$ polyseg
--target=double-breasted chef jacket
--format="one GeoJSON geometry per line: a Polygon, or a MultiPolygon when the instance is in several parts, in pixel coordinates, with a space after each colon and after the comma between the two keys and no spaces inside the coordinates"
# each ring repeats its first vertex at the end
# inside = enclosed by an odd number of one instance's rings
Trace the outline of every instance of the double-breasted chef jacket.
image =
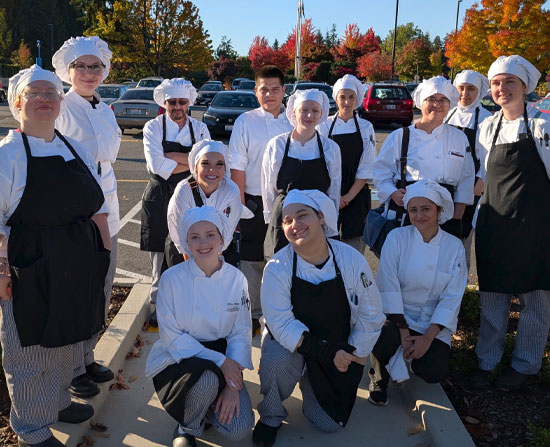
{"type": "Polygon", "coordinates": [[[423,334],[431,324],[437,324],[443,327],[436,338],[450,345],[452,335],[456,330],[458,315],[468,276],[464,247],[459,239],[439,229],[435,237],[426,243],[416,227],[411,225],[390,231],[383,247],[381,259],[377,274],[377,281],[385,314],[403,314],[410,329],[423,334]]]}
{"type": "MultiPolygon", "coordinates": [[[[466,135],[461,131],[447,124],[443,124],[434,129],[431,134],[417,128],[413,125],[409,126],[410,135],[406,171],[406,182],[413,182],[423,178],[429,178],[443,185],[449,185],[453,187],[453,199],[454,203],[472,204],[474,199],[474,189],[475,169],[466,135]]],[[[385,203],[387,207],[391,198],[391,194],[397,190],[397,184],[401,177],[400,172],[401,144],[404,130],[398,129],[390,134],[384,142],[374,164],[374,183],[378,191],[378,196],[381,203],[385,203]]],[[[395,216],[390,209],[388,215],[390,219],[395,216]]]]}
{"type": "Polygon", "coordinates": [[[145,251],[163,252],[168,234],[167,213],[169,200],[173,193],[178,183],[190,175],[189,171],[176,174],[171,173],[177,166],[177,162],[164,156],[164,152],[190,152],[192,145],[197,142],[210,137],[207,125],[189,116],[184,126],[180,131],[178,124],[170,119],[167,112],[146,123],[143,133],[144,152],[148,171],[151,178],[144,191],[141,222],[141,235],[140,248],[145,251]]]}
{"type": "Polygon", "coordinates": [[[221,268],[208,278],[192,259],[191,259],[167,270],[161,278],[158,291],[157,306],[160,339],[155,343],[148,357],[145,373],[149,377],[153,377],[169,366],[187,358],[196,357],[214,362],[220,368],[226,357],[231,358],[245,368],[252,369],[251,350],[251,328],[250,305],[246,278],[238,269],[224,262],[221,268]],[[227,347],[225,355],[212,349],[207,348],[200,342],[212,342],[220,339],[227,339],[227,347]]]}
{"type": "Polygon", "coordinates": [[[120,229],[119,204],[117,194],[117,184],[112,164],[116,161],[120,146],[122,134],[118,126],[112,109],[95,94],[96,98],[100,101],[93,108],[88,100],[83,98],[71,88],[65,96],[64,101],[66,106],[56,121],[56,128],[64,135],[79,141],[90,153],[95,160],[96,167],[100,180],[100,185],[104,194],[108,212],[108,221],[110,236],[116,235],[120,229]]]}

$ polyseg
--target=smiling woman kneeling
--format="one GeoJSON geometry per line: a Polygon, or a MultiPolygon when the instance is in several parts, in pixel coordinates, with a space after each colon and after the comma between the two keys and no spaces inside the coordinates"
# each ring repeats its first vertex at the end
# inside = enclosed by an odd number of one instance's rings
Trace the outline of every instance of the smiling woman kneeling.
{"type": "Polygon", "coordinates": [[[195,438],[203,433],[206,418],[210,421],[218,432],[231,439],[241,439],[251,430],[254,420],[249,395],[243,382],[242,373],[243,368],[252,369],[251,354],[251,322],[247,283],[243,274],[234,267],[226,263],[220,255],[231,240],[232,234],[228,219],[221,211],[209,206],[191,208],[185,213],[179,227],[179,235],[184,251],[191,259],[169,269],[162,275],[158,291],[157,310],[160,338],[154,345],[147,361],[146,375],[153,378],[154,386],[160,401],[166,410],[178,423],[174,434],[173,447],[196,446],[195,438]]]}
{"type": "Polygon", "coordinates": [[[260,417],[253,434],[253,443],[268,447],[273,445],[282,422],[288,415],[283,405],[299,381],[303,399],[302,410],[306,418],[321,431],[332,432],[345,426],[353,408],[365,361],[379,335],[384,320],[379,293],[369,266],[362,254],[347,244],[327,238],[337,233],[337,214],[334,202],[326,195],[316,190],[290,190],[282,206],[282,227],[289,244],[276,253],[265,268],[261,291],[261,301],[267,328],[263,333],[260,369],[261,394],[265,397],[258,406],[260,417]]]}
{"type": "Polygon", "coordinates": [[[404,380],[408,378],[407,368],[403,360],[410,361],[412,371],[427,382],[434,383],[441,381],[447,373],[452,333],[456,331],[457,319],[467,280],[467,272],[464,248],[460,240],[442,230],[439,225],[452,218],[454,205],[450,194],[446,189],[430,179],[423,179],[407,187],[404,197],[404,203],[412,225],[393,230],[388,236],[382,250],[377,279],[384,311],[387,317],[381,335],[372,351],[370,358],[372,367],[369,372],[371,380],[369,401],[377,405],[388,405],[387,388],[390,376],[395,380],[404,380]],[[390,374],[385,368],[389,362],[390,374]]]}

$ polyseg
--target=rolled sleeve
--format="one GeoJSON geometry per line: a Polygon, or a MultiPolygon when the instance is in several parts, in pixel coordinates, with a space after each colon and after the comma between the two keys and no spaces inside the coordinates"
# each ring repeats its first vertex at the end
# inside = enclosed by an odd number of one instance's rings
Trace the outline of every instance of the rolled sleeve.
{"type": "Polygon", "coordinates": [[[333,141],[327,139],[329,152],[326,157],[327,161],[329,175],[331,181],[328,189],[327,194],[334,202],[338,211],[340,206],[341,188],[342,168],[341,163],[341,156],[339,146],[333,141]]]}
{"type": "Polygon", "coordinates": [[[239,311],[234,323],[231,333],[227,338],[228,345],[226,355],[237,362],[243,367],[249,369],[253,369],[251,357],[252,326],[248,292],[248,285],[245,278],[243,278],[244,286],[242,292],[243,297],[239,311]]]}
{"type": "Polygon", "coordinates": [[[399,171],[400,147],[403,133],[402,129],[398,129],[390,134],[385,140],[377,157],[374,163],[373,174],[373,178],[375,186],[378,192],[378,196],[381,204],[387,202],[391,196],[397,189],[394,182],[394,177],[399,171]]]}
{"type": "Polygon", "coordinates": [[[263,158],[262,163],[261,188],[262,194],[264,221],[269,224],[270,221],[273,204],[277,195],[277,190],[276,186],[278,174],[280,169],[284,152],[278,149],[277,144],[277,136],[268,142],[263,158]]]}
{"type": "Polygon", "coordinates": [[[363,180],[372,179],[373,177],[373,168],[376,155],[376,142],[374,130],[371,123],[367,122],[360,126],[360,131],[363,142],[363,151],[359,163],[355,178],[363,180]]]}
{"type": "Polygon", "coordinates": [[[177,162],[164,156],[164,152],[162,146],[162,130],[158,129],[158,123],[155,121],[149,121],[145,126],[143,132],[144,153],[148,169],[150,173],[158,175],[164,179],[168,179],[177,166],[177,162]]]}
{"type": "Polygon", "coordinates": [[[247,148],[248,146],[245,131],[244,120],[239,117],[235,122],[230,138],[228,152],[230,169],[245,171],[248,165],[248,153],[247,148]]]}
{"type": "Polygon", "coordinates": [[[401,292],[401,285],[398,277],[399,259],[399,245],[395,234],[390,233],[387,238],[383,246],[377,276],[377,282],[381,296],[383,311],[386,315],[391,314],[404,314],[403,298],[401,292]]]}

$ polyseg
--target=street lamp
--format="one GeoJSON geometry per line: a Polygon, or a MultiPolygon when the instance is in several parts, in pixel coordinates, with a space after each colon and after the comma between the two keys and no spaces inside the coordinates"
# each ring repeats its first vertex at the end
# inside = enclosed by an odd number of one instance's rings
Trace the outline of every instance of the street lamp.
{"type": "Polygon", "coordinates": [[[391,75],[391,79],[393,82],[394,74],[394,64],[395,60],[396,44],[397,23],[398,13],[398,8],[399,0],[396,0],[395,17],[394,30],[393,39],[392,54],[391,75]]]}
{"type": "Polygon", "coordinates": [[[38,56],[36,59],[36,65],[39,65],[37,66],[42,67],[42,60],[40,52],[41,46],[41,41],[39,40],[37,40],[38,56]]]}
{"type": "MultiPolygon", "coordinates": [[[[457,0],[457,10],[455,28],[455,36],[457,35],[458,27],[459,14],[460,2],[461,4],[462,0],[457,0]]],[[[452,67],[451,70],[451,80],[453,79],[454,67],[452,67]]]]}

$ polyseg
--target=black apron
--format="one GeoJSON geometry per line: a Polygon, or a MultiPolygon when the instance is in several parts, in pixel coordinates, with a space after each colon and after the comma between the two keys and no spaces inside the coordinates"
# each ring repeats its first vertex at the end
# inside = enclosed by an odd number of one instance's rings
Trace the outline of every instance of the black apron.
{"type": "MultiPolygon", "coordinates": [[[[173,174],[166,180],[160,176],[155,174],[150,174],[150,180],[145,189],[142,201],[141,220],[141,230],[140,249],[144,251],[159,252],[163,252],[165,248],[165,242],[168,234],[167,215],[169,201],[178,183],[187,178],[190,174],[189,170],[184,172],[173,174]]],[[[170,141],[166,141],[166,116],[163,114],[163,132],[162,145],[164,153],[170,152],[189,153],[196,141],[190,118],[188,116],[188,123],[191,139],[191,146],[184,146],[179,143],[170,141]]]]}
{"type": "Polygon", "coordinates": [[[289,191],[294,189],[305,190],[316,189],[326,194],[331,182],[325,158],[323,147],[318,132],[316,132],[316,136],[320,155],[318,159],[305,160],[289,157],[288,155],[292,133],[290,133],[287,139],[284,155],[278,175],[276,185],[278,194],[273,204],[271,215],[271,220],[268,226],[264,244],[264,256],[266,261],[270,259],[275,253],[288,244],[282,228],[282,212],[284,200],[289,191]]]}
{"type": "Polygon", "coordinates": [[[476,256],[480,290],[488,292],[509,293],[524,293],[536,290],[550,290],[550,219],[550,209],[547,204],[550,193],[550,184],[545,167],[540,157],[528,123],[527,112],[525,108],[524,115],[526,135],[515,143],[496,144],[502,121],[502,114],[498,123],[488,157],[486,186],[482,198],[476,225],[476,256]]]}
{"type": "MultiPolygon", "coordinates": [[[[339,145],[342,162],[342,171],[341,194],[342,196],[348,193],[354,182],[363,151],[363,141],[357,119],[354,112],[353,117],[357,132],[345,134],[332,135],[332,133],[337,117],[333,120],[328,136],[339,145]]],[[[364,228],[367,214],[371,207],[371,198],[368,184],[366,183],[353,200],[346,206],[339,210],[338,221],[339,237],[344,240],[363,235],[364,228]]]]}
{"type": "Polygon", "coordinates": [[[110,252],[104,249],[99,230],[91,218],[100,208],[104,201],[102,190],[74,149],[59,132],[54,131],[75,158],[67,162],[59,155],[40,157],[32,156],[27,136],[21,131],[27,159],[27,172],[26,185],[20,202],[7,223],[11,227],[8,243],[8,258],[11,269],[13,293],[13,314],[22,347],[37,345],[50,348],[64,346],[88,339],[103,328],[105,299],[104,292],[105,277],[109,266],[110,252]]]}
{"type": "MultiPolygon", "coordinates": [[[[319,339],[335,343],[348,343],[351,328],[350,324],[351,312],[343,279],[330,243],[326,241],[333,256],[336,274],[335,278],[316,285],[296,277],[297,256],[294,252],[291,291],[291,302],[295,318],[303,323],[308,327],[311,334],[319,339]]],[[[357,390],[363,374],[363,366],[355,362],[351,362],[346,373],[339,372],[333,363],[329,365],[322,364],[315,359],[306,355],[305,360],[309,379],[316,398],[323,409],[335,422],[342,426],[346,425],[356,400],[357,390]]]]}
{"type": "MultiPolygon", "coordinates": [[[[153,383],[158,397],[165,410],[181,425],[185,425],[185,417],[184,413],[186,397],[189,391],[197,382],[204,371],[208,370],[214,372],[218,378],[218,396],[225,386],[225,380],[221,369],[212,361],[195,357],[191,357],[169,366],[153,377],[153,383]]],[[[227,343],[226,339],[218,339],[218,340],[207,342],[200,342],[205,348],[214,350],[225,355],[227,347],[227,343]]]]}
{"type": "MultiPolygon", "coordinates": [[[[450,125],[464,132],[468,140],[475,167],[476,174],[480,168],[480,161],[476,154],[476,142],[477,138],[478,122],[480,107],[478,106],[475,110],[475,117],[474,126],[472,129],[465,127],[449,124],[450,125]]],[[[471,205],[466,205],[462,220],[462,237],[467,239],[472,229],[472,223],[476,208],[480,198],[480,196],[474,196],[474,203],[471,205]]],[[[445,122],[447,124],[458,108],[455,108],[449,117],[445,122]]]]}

